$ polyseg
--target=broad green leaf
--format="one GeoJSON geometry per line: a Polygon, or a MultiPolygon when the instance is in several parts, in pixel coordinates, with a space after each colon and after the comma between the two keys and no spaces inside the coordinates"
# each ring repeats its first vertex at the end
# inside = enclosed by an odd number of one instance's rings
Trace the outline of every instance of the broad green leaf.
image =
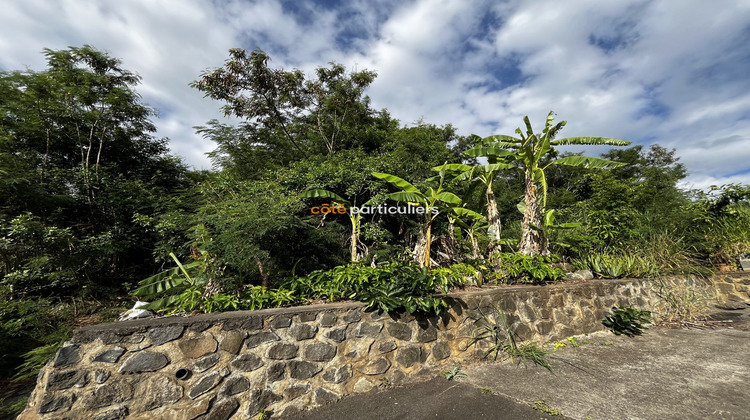
{"type": "Polygon", "coordinates": [[[575,222],[570,222],[568,223],[564,223],[557,225],[553,226],[556,228],[561,229],[570,229],[578,227],[582,225],[581,223],[575,222]]]}
{"type": "Polygon", "coordinates": [[[397,176],[383,173],[374,172],[372,175],[380,179],[384,180],[401,189],[406,192],[413,193],[419,193],[419,190],[410,183],[397,176]]]}
{"type": "Polygon", "coordinates": [[[503,163],[496,163],[494,164],[490,164],[477,166],[474,168],[476,172],[482,173],[486,173],[497,172],[503,170],[516,169],[517,167],[515,165],[503,163]]]}
{"type": "MultiPolygon", "coordinates": [[[[527,137],[531,137],[534,135],[533,130],[531,125],[530,120],[528,116],[524,116],[523,120],[525,124],[527,131],[526,130],[527,137]]],[[[552,114],[550,111],[550,115],[552,114]]]]}
{"type": "Polygon", "coordinates": [[[172,295],[163,297],[156,300],[145,305],[139,306],[138,310],[139,309],[144,309],[158,311],[171,306],[176,302],[180,300],[181,295],[177,295],[172,295]]]}
{"type": "Polygon", "coordinates": [[[462,201],[459,197],[452,193],[450,192],[444,191],[439,193],[435,196],[435,197],[439,200],[446,203],[454,205],[460,205],[462,201]]]}
{"type": "Polygon", "coordinates": [[[181,262],[179,260],[174,253],[169,254],[176,263],[188,281],[192,284],[194,283],[193,279],[191,278],[188,272],[181,262]]]}
{"type": "Polygon", "coordinates": [[[551,144],[555,146],[568,145],[601,145],[624,146],[631,145],[630,141],[604,137],[596,137],[584,136],[582,137],[572,137],[564,138],[552,141],[551,144]]]}
{"type": "Polygon", "coordinates": [[[567,156],[569,157],[564,157],[551,162],[549,164],[564,165],[594,169],[610,169],[625,166],[625,163],[608,160],[600,158],[581,156],[567,156]]]}
{"type": "Polygon", "coordinates": [[[426,198],[420,193],[416,193],[401,191],[403,192],[398,192],[389,194],[388,197],[393,200],[402,202],[413,203],[426,204],[426,198]]]}
{"type": "Polygon", "coordinates": [[[150,296],[162,294],[181,285],[185,282],[185,278],[179,275],[179,268],[174,268],[157,274],[139,282],[140,287],[130,293],[136,296],[150,296]]]}
{"type": "Polygon", "coordinates": [[[482,140],[486,146],[493,143],[507,145],[501,147],[516,147],[524,141],[522,140],[511,136],[505,135],[493,135],[485,137],[482,140]]]}
{"type": "Polygon", "coordinates": [[[555,115],[553,111],[550,111],[546,119],[545,126],[543,133],[547,134],[552,126],[554,119],[554,115],[555,115]]]}
{"type": "Polygon", "coordinates": [[[455,213],[458,217],[462,217],[469,218],[475,220],[479,220],[484,218],[485,217],[481,214],[476,212],[475,211],[460,207],[455,207],[451,209],[453,213],[455,213]]]}
{"type": "Polygon", "coordinates": [[[344,204],[349,207],[351,207],[351,202],[330,191],[321,189],[314,189],[312,190],[308,190],[300,194],[300,198],[328,198],[340,203],[344,204]]]}
{"type": "Polygon", "coordinates": [[[503,143],[495,143],[489,146],[481,146],[475,147],[465,151],[464,155],[468,157],[481,157],[492,156],[497,157],[504,156],[508,156],[514,153],[502,147],[495,146],[503,143]]]}
{"type": "Polygon", "coordinates": [[[445,170],[450,171],[460,171],[462,172],[471,170],[473,167],[468,165],[460,164],[448,164],[446,165],[442,165],[433,167],[432,170],[438,172],[444,169],[445,167],[445,170]]]}
{"type": "Polygon", "coordinates": [[[544,219],[544,225],[546,226],[550,226],[554,225],[555,217],[555,210],[553,209],[554,210],[549,210],[545,212],[544,219]]]}

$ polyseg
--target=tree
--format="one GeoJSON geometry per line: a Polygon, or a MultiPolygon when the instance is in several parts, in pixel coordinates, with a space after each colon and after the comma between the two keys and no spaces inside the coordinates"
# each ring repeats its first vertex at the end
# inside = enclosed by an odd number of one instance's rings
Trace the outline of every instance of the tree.
{"type": "Polygon", "coordinates": [[[581,156],[569,156],[548,160],[555,152],[554,146],[574,145],[600,145],[627,146],[630,141],[601,137],[572,137],[555,140],[556,135],[568,123],[564,121],[553,125],[554,113],[550,112],[547,117],[543,132],[535,135],[528,117],[523,117],[526,128],[525,134],[520,128],[515,129],[518,138],[505,135],[493,135],[483,139],[484,145],[475,147],[466,151],[466,155],[476,157],[480,156],[498,158],[511,165],[524,176],[524,199],[525,207],[522,225],[522,235],[519,247],[523,255],[549,255],[548,242],[541,228],[547,197],[547,186],[545,171],[550,165],[565,165],[595,169],[604,169],[620,167],[623,163],[600,158],[581,156]],[[538,196],[537,185],[542,187],[542,197],[538,196]]]}
{"type": "MultiPolygon", "coordinates": [[[[190,84],[207,96],[226,103],[222,108],[225,114],[245,119],[246,123],[242,128],[249,142],[244,148],[248,150],[271,151],[284,162],[290,162],[310,155],[334,153],[339,150],[364,146],[371,148],[378,146],[369,144],[367,133],[362,133],[360,127],[369,127],[378,125],[381,116],[371,110],[364,91],[376,77],[375,73],[367,70],[348,73],[342,65],[330,62],[330,67],[321,67],[316,70],[316,79],[308,80],[299,68],[291,71],[269,68],[270,56],[261,50],[254,50],[248,54],[245,50],[236,48],[229,51],[230,57],[225,63],[224,67],[204,72],[199,80],[190,84]]],[[[223,145],[226,141],[223,128],[212,122],[209,128],[199,127],[199,131],[223,145]]]]}
{"type": "Polygon", "coordinates": [[[70,238],[68,247],[47,247],[42,241],[33,255],[25,254],[21,243],[4,251],[27,255],[3,270],[10,270],[13,277],[25,273],[34,277],[32,283],[47,284],[56,276],[69,278],[78,288],[95,282],[112,284],[129,279],[134,273],[148,273],[151,267],[143,262],[150,258],[155,238],[133,223],[134,214],[152,214],[168,205],[168,193],[186,185],[184,177],[186,170],[179,160],[167,154],[166,140],[154,136],[155,127],[150,119],[156,112],[142,103],[135,89],[141,78],[123,67],[121,61],[89,46],[45,51],[48,67],[42,71],[20,71],[0,72],[0,165],[8,174],[0,184],[0,223],[8,225],[14,220],[29,228],[39,225],[43,231],[64,234],[70,238]]]}

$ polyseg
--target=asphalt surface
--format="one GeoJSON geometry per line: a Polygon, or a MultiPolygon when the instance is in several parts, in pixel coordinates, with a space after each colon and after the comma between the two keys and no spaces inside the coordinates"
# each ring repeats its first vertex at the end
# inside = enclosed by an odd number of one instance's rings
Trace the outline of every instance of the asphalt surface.
{"type": "Polygon", "coordinates": [[[424,382],[344,398],[336,403],[292,416],[282,417],[291,420],[314,419],[336,420],[401,419],[405,420],[444,419],[592,419],[750,419],[750,309],[717,312],[712,322],[690,325],[686,328],[652,328],[642,336],[630,338],[603,332],[577,338],[577,347],[568,342],[548,356],[554,372],[535,366],[518,365],[509,361],[477,363],[464,368],[465,377],[451,382],[438,375],[424,382]],[[536,401],[544,401],[546,406],[563,414],[554,416],[533,409],[536,401]]]}

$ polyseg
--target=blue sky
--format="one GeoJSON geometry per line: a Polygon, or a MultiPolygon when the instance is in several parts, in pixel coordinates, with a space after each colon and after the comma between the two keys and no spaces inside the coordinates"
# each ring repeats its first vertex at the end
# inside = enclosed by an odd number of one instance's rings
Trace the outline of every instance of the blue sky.
{"type": "MultiPolygon", "coordinates": [[[[6,0],[0,19],[0,69],[44,69],[43,48],[58,49],[89,44],[112,53],[144,78],[139,90],[146,103],[159,109],[158,134],[170,138],[172,151],[196,167],[210,167],[205,155],[214,145],[195,134],[193,127],[220,116],[219,105],[187,86],[208,68],[221,67],[231,47],[262,48],[272,56],[272,66],[301,69],[308,73],[332,60],[353,69],[374,69],[379,76],[367,92],[376,108],[386,108],[406,126],[420,120],[439,125],[452,123],[461,134],[511,134],[527,114],[538,126],[551,109],[568,122],[563,136],[592,135],[622,138],[646,145],[656,143],[676,150],[691,174],[685,186],[698,187],[735,182],[750,182],[750,0],[705,2],[700,0],[538,1],[423,0],[378,2],[358,0],[300,1],[138,0],[107,2],[91,0],[6,0]]],[[[588,149],[592,155],[604,150],[588,149]]]]}

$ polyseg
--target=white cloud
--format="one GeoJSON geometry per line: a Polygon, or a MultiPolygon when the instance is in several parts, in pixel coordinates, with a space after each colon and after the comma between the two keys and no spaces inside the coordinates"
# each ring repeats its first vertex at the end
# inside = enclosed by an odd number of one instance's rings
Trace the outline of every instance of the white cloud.
{"type": "Polygon", "coordinates": [[[16,0],[6,3],[0,19],[0,67],[4,69],[43,68],[42,47],[57,49],[87,43],[111,52],[144,78],[140,90],[146,102],[161,109],[163,117],[157,121],[160,135],[170,137],[173,150],[195,166],[209,166],[204,154],[214,146],[194,133],[192,128],[220,115],[219,105],[188,86],[204,69],[221,66],[230,47],[263,48],[272,56],[272,66],[297,67],[309,72],[333,60],[352,68],[377,70],[379,76],[368,92],[375,107],[385,107],[405,124],[423,117],[428,122],[440,124],[452,123],[463,134],[512,133],[526,114],[538,126],[551,108],[569,122],[562,135],[603,135],[675,147],[693,176],[687,181],[702,185],[711,180],[731,179],[750,183],[750,54],[745,45],[750,29],[750,1],[742,0],[718,6],[710,2],[687,0],[679,3],[636,0],[614,2],[568,1],[506,1],[420,0],[384,3],[377,7],[364,0],[342,2],[334,8],[315,1],[232,0],[227,2],[134,0],[122,2],[16,0]]]}

